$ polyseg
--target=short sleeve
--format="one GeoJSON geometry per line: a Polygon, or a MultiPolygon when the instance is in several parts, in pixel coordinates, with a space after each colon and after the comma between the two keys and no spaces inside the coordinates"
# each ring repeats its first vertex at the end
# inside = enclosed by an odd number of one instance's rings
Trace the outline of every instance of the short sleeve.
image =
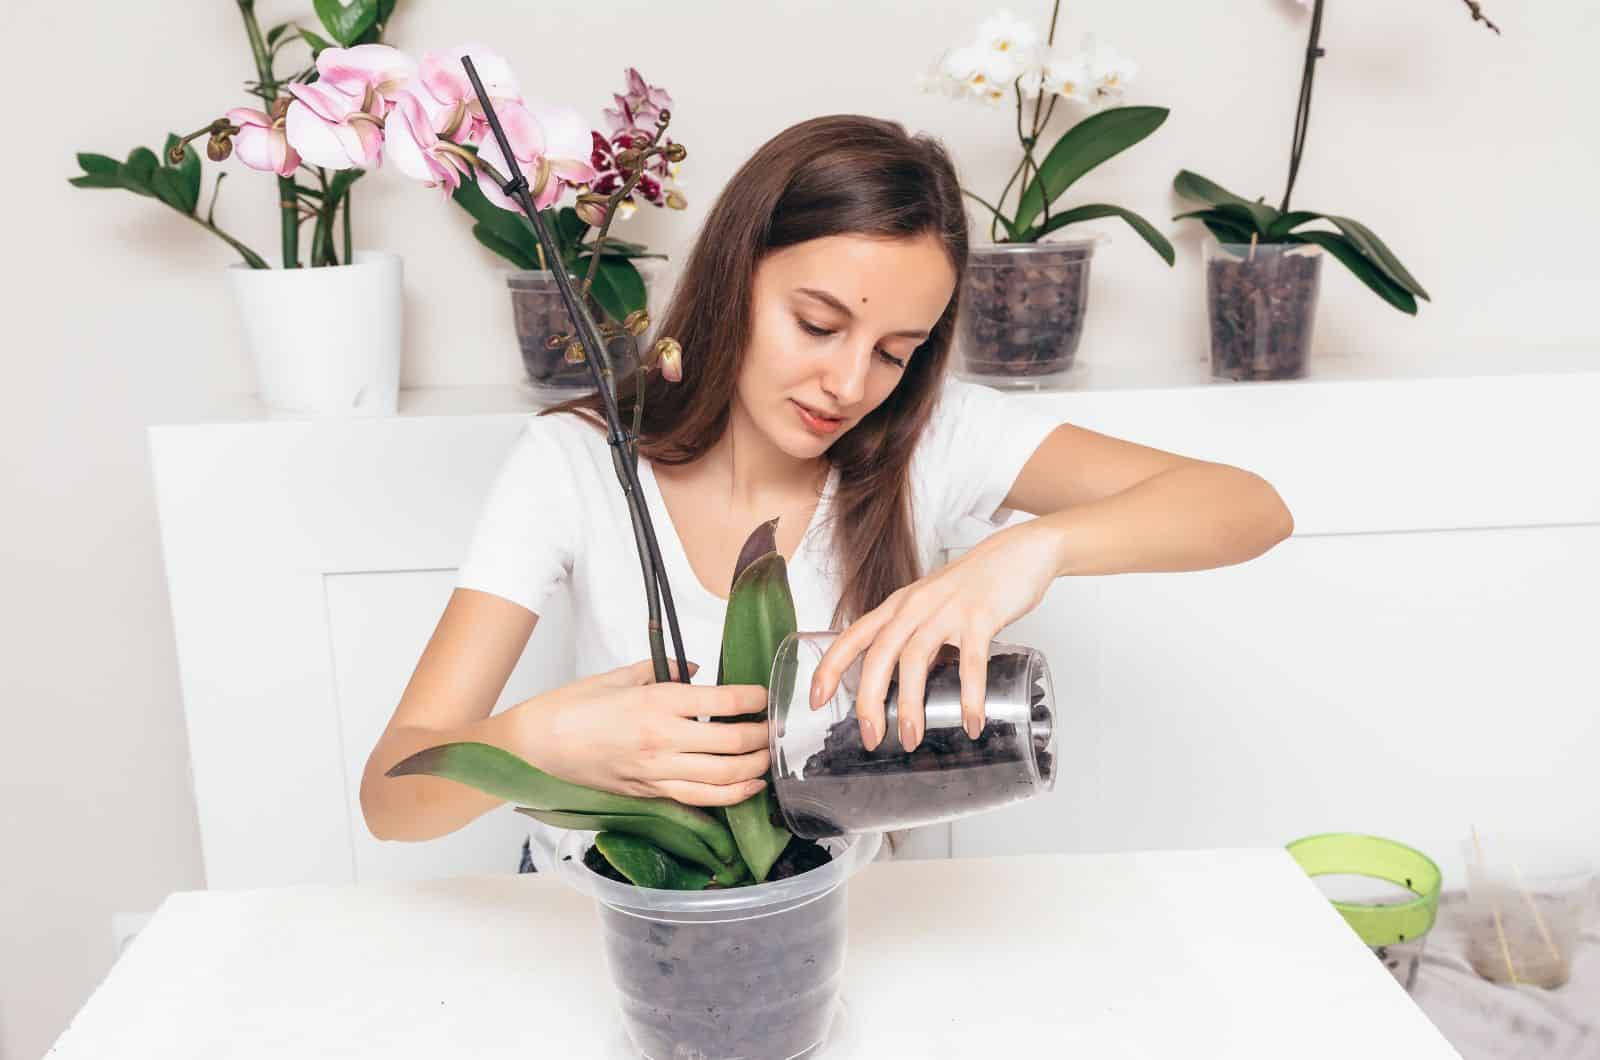
{"type": "Polygon", "coordinates": [[[565,578],[571,577],[579,538],[576,530],[579,502],[570,452],[557,417],[532,415],[528,419],[497,474],[478,517],[465,559],[460,566],[455,585],[497,595],[538,613],[565,578]]]}
{"type": "Polygon", "coordinates": [[[1003,524],[1013,512],[1001,506],[1030,458],[1061,421],[1041,407],[995,389],[951,377],[947,379],[918,449],[915,477],[920,481],[941,537],[964,520],[977,519],[992,526],[1003,524]]]}

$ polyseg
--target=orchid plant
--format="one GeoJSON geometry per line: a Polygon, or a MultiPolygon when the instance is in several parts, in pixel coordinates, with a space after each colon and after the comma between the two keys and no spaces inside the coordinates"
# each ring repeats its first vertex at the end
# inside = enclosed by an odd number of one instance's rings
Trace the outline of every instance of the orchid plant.
{"type": "Polygon", "coordinates": [[[214,218],[224,171],[219,172],[204,216],[199,213],[202,177],[199,157],[187,144],[204,136],[208,158],[219,163],[233,155],[247,167],[276,174],[275,194],[280,213],[281,259],[287,269],[301,266],[302,224],[313,222],[307,266],[335,265],[352,260],[350,193],[357,179],[381,160],[383,121],[411,70],[403,56],[379,43],[398,0],[313,0],[321,34],[292,19],[262,30],[253,0],[236,0],[256,66],[256,78],[246,89],[260,100],[260,107],[235,107],[184,138],[169,133],[161,154],[136,146],[122,162],[93,152],[76,155],[84,173],[69,182],[85,188],[119,188],[159,200],[228,243],[251,268],[270,268],[265,258],[219,227],[214,218]],[[277,72],[292,59],[291,72],[277,72]],[[336,238],[342,227],[343,255],[336,238]],[[298,59],[303,44],[309,57],[298,59]]]}
{"type": "MultiPolygon", "coordinates": [[[[670,113],[673,98],[666,89],[649,84],[636,68],[626,69],[626,92],[612,95],[615,106],[603,109],[609,132],[549,121],[548,127],[571,142],[563,144],[559,152],[570,157],[587,148],[590,171],[574,205],[557,208],[549,201],[538,203],[562,261],[570,274],[586,274],[591,280],[591,295],[610,319],[621,322],[646,307],[646,287],[632,261],[645,258],[665,258],[641,244],[609,237],[609,218],[629,219],[642,203],[681,211],[687,206],[679,172],[685,152],[668,137],[656,135],[661,113],[670,113]],[[606,212],[607,199],[627,187],[613,215],[606,212]],[[661,148],[642,163],[638,155],[654,146],[661,148]],[[598,230],[599,238],[591,241],[590,230],[598,230]]],[[[480,243],[520,269],[545,271],[550,267],[543,249],[531,233],[506,211],[515,208],[494,186],[467,180],[451,193],[455,201],[474,218],[473,233],[480,243]]]]}
{"type": "MultiPolygon", "coordinates": [[[[1320,44],[1324,0],[1300,0],[1301,6],[1310,8],[1310,27],[1303,66],[1285,190],[1276,208],[1260,197],[1252,202],[1185,168],[1174,179],[1174,189],[1181,197],[1205,204],[1204,208],[1179,214],[1173,219],[1198,219],[1229,252],[1249,258],[1258,244],[1304,244],[1323,248],[1392,307],[1415,316],[1418,298],[1430,300],[1427,292],[1374,231],[1352,218],[1306,210],[1291,210],[1291,198],[1302,160],[1309,118],[1316,62],[1326,54],[1320,44]],[[1329,223],[1334,230],[1304,228],[1319,221],[1329,223]]],[[[1484,15],[1477,0],[1464,0],[1474,21],[1482,21],[1498,35],[1501,30],[1484,15]]]]}
{"type": "Polygon", "coordinates": [[[997,108],[1013,100],[1021,157],[997,200],[992,204],[968,189],[962,191],[990,212],[990,240],[1017,243],[1032,243],[1073,223],[1107,217],[1120,217],[1170,265],[1176,260],[1171,243],[1144,218],[1125,208],[1107,204],[1084,204],[1052,214],[1052,205],[1084,174],[1153,133],[1166,120],[1168,109],[1144,106],[1098,107],[1120,101],[1138,69],[1132,60],[1090,34],[1084,37],[1080,51],[1066,54],[1054,45],[1061,0],[1056,0],[1044,42],[1030,25],[1004,9],[980,23],[974,42],[947,50],[922,80],[922,90],[997,108]],[[1061,133],[1040,162],[1035,153],[1057,107],[1062,101],[1096,111],[1061,133]],[[1016,207],[1005,213],[1006,199],[1017,188],[1016,207]],[[1024,125],[1024,110],[1032,103],[1032,116],[1024,125]]]}
{"type": "MultiPolygon", "coordinates": [[[[473,179],[487,202],[507,205],[547,262],[562,257],[546,213],[567,186],[590,185],[578,201],[599,230],[591,254],[591,278],[615,215],[660,158],[675,164],[687,154],[683,146],[663,139],[671,115],[660,95],[626,116],[648,113],[655,127],[645,139],[636,125],[616,154],[616,180],[606,183],[593,157],[575,158],[579,137],[569,112],[523,104],[503,60],[479,48],[426,57],[419,69],[441,89],[429,89],[438,107],[401,89],[397,101],[406,142],[396,155],[397,167],[452,195],[473,179]],[[452,59],[465,70],[467,89],[453,82],[452,59]],[[480,119],[491,135],[475,128],[480,119]]],[[[388,769],[387,776],[428,775],[451,779],[517,804],[518,810],[557,827],[596,831],[595,850],[615,869],[638,886],[690,889],[763,882],[792,837],[782,825],[768,790],[714,814],[667,799],[624,796],[578,785],[541,771],[510,751],[477,742],[456,742],[423,749],[388,769]]],[[[635,311],[619,326],[598,326],[587,308],[588,281],[578,288],[565,269],[552,270],[574,329],[565,339],[571,359],[587,364],[601,399],[615,472],[627,500],[646,587],[648,636],[657,681],[670,681],[661,616],[664,605],[681,681],[687,682],[689,671],[657,537],[639,484],[637,462],[644,387],[636,387],[631,432],[623,425],[608,345],[619,334],[635,340],[649,323],[643,311],[635,311]]],[[[738,556],[725,620],[718,684],[767,684],[778,645],[797,625],[784,559],[775,545],[775,519],[755,529],[738,556]]],[[[674,339],[658,338],[648,358],[633,357],[641,374],[658,368],[667,381],[681,381],[681,350],[674,339]]]]}
{"type": "MultiPolygon", "coordinates": [[[[70,182],[87,188],[120,188],[157,199],[227,241],[251,268],[269,268],[268,260],[216,224],[215,211],[224,171],[220,171],[204,216],[199,213],[203,167],[190,142],[205,136],[207,158],[220,163],[232,157],[248,168],[275,174],[282,219],[282,257],[285,267],[299,267],[302,224],[313,221],[307,265],[336,265],[352,261],[351,190],[364,173],[387,163],[404,175],[453,197],[475,217],[474,233],[482,244],[526,268],[545,268],[543,251],[512,215],[519,208],[492,184],[474,180],[480,146],[485,164],[503,171],[506,162],[497,143],[486,141],[490,127],[459,62],[468,47],[425,54],[419,62],[380,40],[397,0],[313,0],[323,35],[292,20],[262,30],[251,0],[236,0],[256,62],[257,80],[247,86],[263,106],[234,108],[187,136],[168,135],[161,158],[148,148],[135,148],[124,162],[89,152],[76,156],[85,173],[70,182]],[[302,43],[310,60],[281,75],[278,66],[302,43]]],[[[628,217],[640,201],[681,209],[686,203],[677,179],[685,149],[663,137],[672,97],[629,68],[626,93],[614,95],[615,107],[605,110],[611,132],[599,133],[575,110],[525,101],[505,59],[474,47],[489,97],[501,108],[512,148],[522,163],[543,159],[552,177],[540,190],[537,205],[553,223],[561,259],[571,271],[585,273],[584,286],[615,326],[645,309],[645,285],[631,261],[652,256],[643,245],[608,238],[609,221],[618,212],[628,217]],[[571,193],[578,197],[575,206],[559,205],[571,193]],[[614,194],[619,208],[607,211],[614,194]]]]}

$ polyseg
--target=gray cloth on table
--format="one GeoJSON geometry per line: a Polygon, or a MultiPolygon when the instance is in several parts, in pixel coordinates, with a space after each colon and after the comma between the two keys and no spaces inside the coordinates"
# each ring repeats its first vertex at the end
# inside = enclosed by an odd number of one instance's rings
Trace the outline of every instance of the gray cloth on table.
{"type": "Polygon", "coordinates": [[[1600,1060],[1600,928],[1591,916],[1576,948],[1568,982],[1556,989],[1495,984],[1477,975],[1467,959],[1466,900],[1464,892],[1456,891],[1442,894],[1436,924],[1428,934],[1411,997],[1465,1060],[1600,1060]]]}

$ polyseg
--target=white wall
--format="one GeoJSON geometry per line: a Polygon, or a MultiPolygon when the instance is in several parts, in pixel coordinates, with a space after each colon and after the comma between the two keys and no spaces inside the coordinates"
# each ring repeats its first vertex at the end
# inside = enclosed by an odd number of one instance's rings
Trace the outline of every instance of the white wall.
{"type": "MultiPolygon", "coordinates": [[[[0,423],[5,506],[0,664],[7,710],[0,802],[0,1057],[39,1056],[112,961],[111,913],[153,908],[168,891],[202,884],[167,607],[143,429],[252,384],[219,272],[232,252],[151,200],[68,187],[78,149],[113,154],[195,128],[244,98],[238,86],[253,73],[234,5],[173,0],[89,5],[13,0],[0,7],[8,122],[5,311],[10,382],[0,423]]],[[[1311,136],[1296,203],[1358,217],[1383,235],[1436,297],[1414,321],[1387,308],[1341,271],[1330,268],[1315,346],[1323,357],[1363,351],[1426,358],[1595,344],[1593,238],[1600,230],[1593,117],[1600,15],[1583,4],[1489,0],[1503,39],[1471,24],[1459,0],[1403,4],[1330,0],[1311,136]]],[[[598,117],[628,63],[674,91],[690,211],[644,216],[619,233],[681,253],[721,183],[754,147],[790,122],[849,110],[891,117],[944,137],[971,187],[988,198],[1003,182],[1016,149],[1009,116],[917,94],[914,75],[989,9],[952,0],[752,3],[403,2],[391,38],[412,51],[478,38],[496,43],[529,83],[598,117]]],[[[1084,182],[1081,195],[1136,208],[1170,232],[1172,174],[1186,165],[1246,194],[1280,196],[1306,17],[1291,0],[1235,0],[1206,6],[1172,0],[1073,0],[1062,18],[1068,38],[1092,28],[1143,64],[1129,102],[1170,105],[1175,113],[1152,140],[1084,182]]],[[[406,385],[513,381],[520,373],[498,261],[475,245],[458,211],[384,173],[365,180],[355,208],[357,241],[405,255],[408,297],[406,385]]],[[[1114,239],[1098,258],[1084,356],[1089,363],[1190,358],[1202,347],[1196,232],[1179,235],[1180,267],[1170,271],[1123,230],[1108,224],[1114,239]]],[[[226,180],[218,221],[269,257],[277,245],[270,179],[238,169],[226,180]]],[[[310,11],[310,4],[260,0],[264,21],[310,11]]],[[[1045,0],[1014,0],[1018,13],[1045,19],[1045,0]]]]}

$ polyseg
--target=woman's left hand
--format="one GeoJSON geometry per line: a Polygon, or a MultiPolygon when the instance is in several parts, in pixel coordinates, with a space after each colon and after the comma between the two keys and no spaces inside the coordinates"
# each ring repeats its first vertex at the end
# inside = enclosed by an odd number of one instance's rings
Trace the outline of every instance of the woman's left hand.
{"type": "Polygon", "coordinates": [[[850,625],[823,656],[812,683],[810,701],[813,710],[831,699],[844,672],[865,651],[855,705],[864,746],[871,751],[885,735],[885,700],[889,684],[898,665],[898,739],[907,751],[916,747],[925,732],[924,699],[927,672],[940,648],[947,643],[958,647],[963,728],[975,740],[984,725],[987,667],[991,640],[1003,627],[1036,607],[1059,572],[1058,533],[1030,521],[989,536],[956,561],[890,595],[885,602],[850,625]]]}

